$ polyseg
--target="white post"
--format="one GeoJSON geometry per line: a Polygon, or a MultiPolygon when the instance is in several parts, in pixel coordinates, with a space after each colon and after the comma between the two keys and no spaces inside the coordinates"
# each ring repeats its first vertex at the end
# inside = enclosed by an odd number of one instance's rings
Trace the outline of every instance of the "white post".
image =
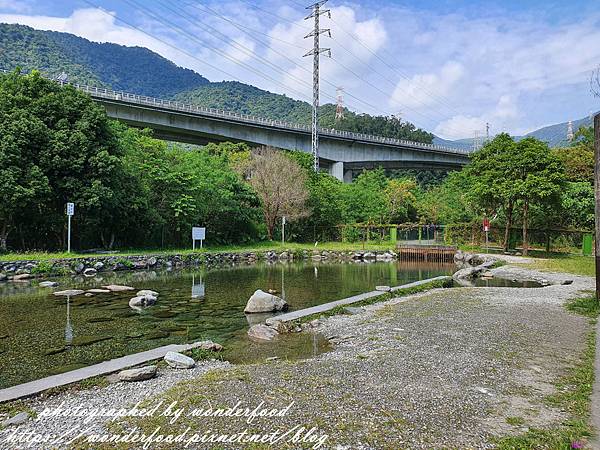
{"type": "Polygon", "coordinates": [[[285,245],[285,230],[286,220],[285,216],[283,217],[282,218],[282,245],[285,245]]]}
{"type": "Polygon", "coordinates": [[[68,246],[67,253],[71,253],[71,215],[68,215],[68,246]]]}
{"type": "Polygon", "coordinates": [[[193,239],[193,251],[195,251],[195,239],[193,239]]]}

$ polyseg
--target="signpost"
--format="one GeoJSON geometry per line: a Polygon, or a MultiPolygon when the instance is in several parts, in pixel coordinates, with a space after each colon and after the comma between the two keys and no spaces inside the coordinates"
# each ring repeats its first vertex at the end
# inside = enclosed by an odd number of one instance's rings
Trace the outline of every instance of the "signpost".
{"type": "Polygon", "coordinates": [[[70,253],[71,251],[71,219],[74,214],[74,203],[70,202],[66,204],[66,212],[68,219],[68,235],[67,239],[68,241],[68,245],[67,252],[70,253]]]}
{"type": "Polygon", "coordinates": [[[488,218],[484,218],[483,221],[483,229],[485,233],[486,249],[486,253],[489,253],[489,236],[490,226],[490,222],[488,218]]]}
{"type": "Polygon", "coordinates": [[[200,242],[200,248],[203,248],[203,241],[205,238],[206,228],[204,227],[194,227],[193,226],[192,231],[193,250],[195,250],[195,243],[198,239],[200,242]]]}

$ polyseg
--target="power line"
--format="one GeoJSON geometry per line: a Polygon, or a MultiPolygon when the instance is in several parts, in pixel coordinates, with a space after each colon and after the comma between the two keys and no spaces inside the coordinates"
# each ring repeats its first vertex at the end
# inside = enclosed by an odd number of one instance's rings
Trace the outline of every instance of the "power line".
{"type": "MultiPolygon", "coordinates": [[[[142,6],[135,0],[123,0],[128,4],[141,10],[154,19],[170,28],[177,33],[186,35],[192,40],[202,45],[223,57],[248,70],[259,76],[268,80],[288,90],[293,92],[300,97],[304,97],[303,93],[287,86],[269,75],[243,62],[233,56],[229,55],[224,51],[213,46],[189,32],[183,29],[169,20],[159,17],[150,10],[142,6]]],[[[196,24],[177,12],[167,8],[170,11],[182,17],[193,25],[197,25],[196,24]]],[[[269,62],[265,60],[266,63],[272,65],[274,69],[281,72],[281,69],[273,65],[269,62]]],[[[238,44],[239,50],[247,49],[242,45],[238,44]]],[[[301,83],[305,83],[303,80],[297,79],[301,83]]],[[[225,43],[230,44],[226,39],[225,43]]],[[[213,27],[209,27],[216,31],[213,27]]],[[[223,40],[223,38],[218,39],[223,40]]]]}

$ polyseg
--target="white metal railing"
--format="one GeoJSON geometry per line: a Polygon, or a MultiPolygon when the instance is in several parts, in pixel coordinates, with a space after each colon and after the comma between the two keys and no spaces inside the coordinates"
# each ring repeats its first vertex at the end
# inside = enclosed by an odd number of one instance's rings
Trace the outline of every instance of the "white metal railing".
{"type": "MultiPolygon", "coordinates": [[[[212,117],[230,119],[246,123],[261,125],[293,131],[311,132],[311,128],[306,125],[264,118],[189,104],[176,101],[166,100],[134,94],[126,92],[73,83],[58,82],[62,85],[69,84],[81,91],[89,94],[93,97],[143,105],[212,117]]],[[[420,149],[442,153],[447,153],[468,155],[470,150],[411,141],[332,129],[320,128],[320,135],[332,137],[337,137],[366,142],[380,143],[388,145],[420,149]]],[[[0,69],[3,73],[9,72],[4,69],[0,69]]]]}

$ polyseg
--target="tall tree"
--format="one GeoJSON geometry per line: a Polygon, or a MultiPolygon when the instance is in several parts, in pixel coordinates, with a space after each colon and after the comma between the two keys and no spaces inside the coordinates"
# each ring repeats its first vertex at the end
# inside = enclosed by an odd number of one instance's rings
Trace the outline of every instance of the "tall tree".
{"type": "Polygon", "coordinates": [[[549,149],[547,144],[531,136],[518,142],[514,149],[514,155],[510,160],[512,167],[509,172],[509,180],[512,185],[512,191],[522,203],[523,214],[522,218],[523,238],[523,255],[528,253],[528,222],[529,208],[532,203],[542,204],[557,200],[565,183],[564,170],[560,160],[549,149]]]}
{"type": "Polygon", "coordinates": [[[509,246],[510,231],[513,221],[513,214],[518,195],[513,182],[515,175],[516,142],[506,133],[501,133],[472,155],[471,162],[466,168],[466,172],[473,182],[471,190],[474,199],[479,205],[479,209],[490,214],[503,208],[506,218],[504,237],[504,250],[507,251],[509,246]]]}
{"type": "Polygon", "coordinates": [[[264,219],[269,240],[273,239],[274,231],[277,221],[283,217],[287,220],[292,221],[308,216],[310,212],[307,206],[309,194],[306,184],[307,177],[301,166],[295,161],[281,151],[266,147],[255,150],[246,169],[249,182],[259,198],[262,204],[264,219]]]}

